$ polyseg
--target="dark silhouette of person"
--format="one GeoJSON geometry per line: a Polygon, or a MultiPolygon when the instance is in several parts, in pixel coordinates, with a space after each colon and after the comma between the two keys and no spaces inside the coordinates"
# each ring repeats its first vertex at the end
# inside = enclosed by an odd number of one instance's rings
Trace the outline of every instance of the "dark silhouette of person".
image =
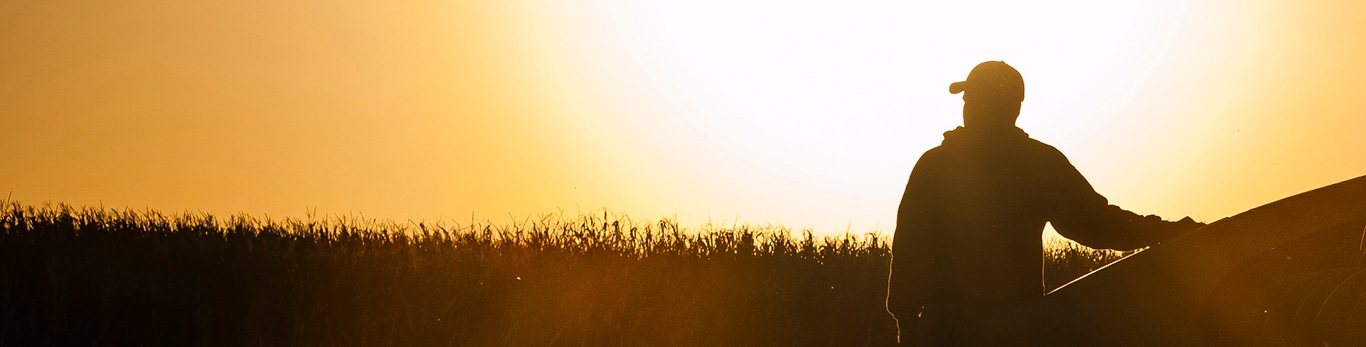
{"type": "Polygon", "coordinates": [[[1128,250],[1149,246],[1202,225],[1187,217],[1175,223],[1154,216],[1142,216],[1107,203],[1058,149],[1031,138],[1015,125],[1024,97],[1024,82],[1019,72],[1002,61],[987,61],[976,66],[965,81],[950,84],[950,93],[964,93],[963,126],[944,133],[944,143],[923,153],[910,175],[898,212],[886,309],[897,319],[901,344],[944,345],[1027,345],[1037,341],[1039,304],[1043,296],[1041,235],[1046,223],[1051,223],[1059,234],[1089,247],[1128,250]]]}

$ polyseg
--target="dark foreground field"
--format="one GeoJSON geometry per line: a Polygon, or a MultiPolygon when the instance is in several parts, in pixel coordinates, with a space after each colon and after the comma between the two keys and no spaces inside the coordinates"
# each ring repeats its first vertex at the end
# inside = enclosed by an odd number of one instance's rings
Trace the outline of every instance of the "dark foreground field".
{"type": "MultiPolygon", "coordinates": [[[[278,220],[237,217],[224,220],[201,214],[163,215],[159,213],[75,208],[63,205],[34,207],[7,202],[0,223],[0,345],[350,345],[383,346],[438,345],[586,346],[779,345],[861,346],[894,344],[895,326],[883,307],[889,252],[887,238],[876,234],[817,237],[806,231],[795,236],[786,228],[741,226],[684,230],[669,220],[640,223],[605,213],[571,218],[548,218],[509,225],[474,224],[460,227],[388,223],[350,219],[278,220]]],[[[1052,287],[1116,259],[1119,254],[1063,246],[1050,249],[1046,271],[1052,287]]]]}

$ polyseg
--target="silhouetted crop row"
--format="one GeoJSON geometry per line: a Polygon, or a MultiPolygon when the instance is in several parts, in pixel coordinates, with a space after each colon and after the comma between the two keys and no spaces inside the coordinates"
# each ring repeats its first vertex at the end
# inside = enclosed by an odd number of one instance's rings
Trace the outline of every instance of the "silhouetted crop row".
{"type": "MultiPolygon", "coordinates": [[[[153,211],[124,211],[54,205],[30,206],[6,202],[0,226],[0,345],[355,345],[378,346],[439,345],[654,345],[886,345],[894,343],[895,325],[883,308],[890,241],[877,233],[820,236],[776,226],[708,226],[688,231],[668,219],[644,223],[605,213],[566,218],[554,216],[507,225],[404,224],[349,218],[275,220],[238,216],[222,220],[207,214],[166,215],[153,211]]],[[[1063,246],[1047,251],[1050,287],[1117,259],[1118,253],[1063,246]]]]}

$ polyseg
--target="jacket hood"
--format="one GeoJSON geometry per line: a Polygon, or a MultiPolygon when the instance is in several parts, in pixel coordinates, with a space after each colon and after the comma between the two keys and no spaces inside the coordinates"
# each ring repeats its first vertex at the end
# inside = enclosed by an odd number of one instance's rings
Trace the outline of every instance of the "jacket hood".
{"type": "Polygon", "coordinates": [[[968,128],[960,126],[944,133],[944,138],[943,145],[948,145],[958,143],[996,143],[1018,141],[1028,139],[1028,134],[1018,127],[1000,128],[968,128]]]}

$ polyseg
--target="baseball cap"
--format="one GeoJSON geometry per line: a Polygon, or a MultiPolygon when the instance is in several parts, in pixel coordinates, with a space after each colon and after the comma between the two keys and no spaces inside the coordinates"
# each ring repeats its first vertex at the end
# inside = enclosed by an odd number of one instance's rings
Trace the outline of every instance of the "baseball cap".
{"type": "Polygon", "coordinates": [[[997,98],[1008,98],[1014,101],[1024,101],[1024,85],[1022,77],[1018,71],[1003,61],[987,61],[977,65],[969,74],[966,80],[950,84],[949,89],[950,93],[957,94],[966,91],[971,91],[973,95],[979,95],[997,98]]]}

